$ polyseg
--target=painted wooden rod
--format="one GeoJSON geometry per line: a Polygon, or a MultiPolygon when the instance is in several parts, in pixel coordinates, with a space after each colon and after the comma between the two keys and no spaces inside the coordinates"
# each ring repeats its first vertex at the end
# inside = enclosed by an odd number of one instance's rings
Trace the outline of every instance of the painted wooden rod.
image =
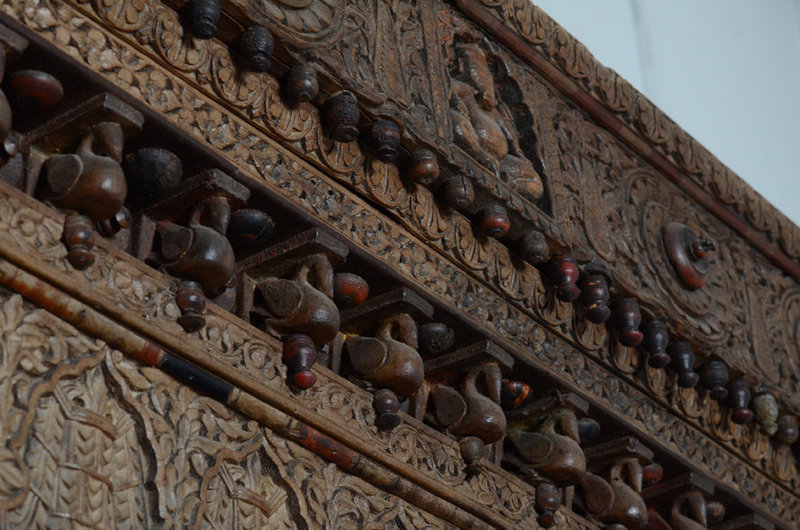
{"type": "Polygon", "coordinates": [[[157,367],[198,392],[218,400],[280,435],[293,441],[337,465],[347,472],[357,476],[376,486],[463,528],[488,528],[488,524],[438,496],[438,492],[431,492],[394,473],[327,435],[271,406],[251,394],[236,387],[202,368],[164,350],[83,303],[71,297],[5,260],[0,259],[0,283],[84,332],[103,340],[110,346],[148,365],[157,367]]]}

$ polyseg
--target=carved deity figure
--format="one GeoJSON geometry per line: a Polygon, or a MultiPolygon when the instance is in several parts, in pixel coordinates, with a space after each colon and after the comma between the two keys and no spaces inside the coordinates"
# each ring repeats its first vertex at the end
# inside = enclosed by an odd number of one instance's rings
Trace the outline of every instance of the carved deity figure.
{"type": "Polygon", "coordinates": [[[485,52],[474,37],[456,42],[455,47],[457,58],[457,73],[452,82],[451,105],[450,111],[456,142],[465,149],[480,162],[488,167],[522,194],[532,200],[538,200],[544,194],[542,179],[520,148],[519,138],[509,110],[503,101],[497,97],[494,81],[485,52]]]}

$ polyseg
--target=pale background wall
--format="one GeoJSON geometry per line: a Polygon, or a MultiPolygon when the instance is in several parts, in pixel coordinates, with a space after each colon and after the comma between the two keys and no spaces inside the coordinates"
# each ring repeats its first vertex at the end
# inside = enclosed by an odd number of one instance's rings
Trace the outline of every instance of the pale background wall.
{"type": "Polygon", "coordinates": [[[800,0],[533,0],[546,12],[583,43],[601,62],[617,71],[720,159],[800,226],[800,0]]]}

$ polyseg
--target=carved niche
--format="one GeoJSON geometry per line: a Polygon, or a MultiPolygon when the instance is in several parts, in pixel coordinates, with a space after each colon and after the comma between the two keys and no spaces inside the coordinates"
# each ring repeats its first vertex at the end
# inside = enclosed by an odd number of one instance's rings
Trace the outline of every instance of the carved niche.
{"type": "MultiPolygon", "coordinates": [[[[486,39],[480,31],[473,28],[461,19],[454,17],[449,19],[453,26],[444,46],[450,77],[449,115],[454,143],[522,197],[550,213],[550,201],[546,183],[541,130],[529,107],[524,104],[521,89],[495,45],[486,39]]],[[[484,182],[485,187],[493,188],[491,184],[484,182]]]]}

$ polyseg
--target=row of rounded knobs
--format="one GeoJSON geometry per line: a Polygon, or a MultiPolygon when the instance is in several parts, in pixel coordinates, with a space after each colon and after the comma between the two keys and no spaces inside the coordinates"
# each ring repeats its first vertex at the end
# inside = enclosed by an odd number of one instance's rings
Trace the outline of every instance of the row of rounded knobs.
{"type": "Polygon", "coordinates": [[[544,276],[554,285],[556,298],[565,302],[581,302],[587,320],[596,324],[610,322],[615,330],[616,340],[624,346],[633,348],[641,345],[648,354],[648,364],[655,369],[669,367],[678,374],[677,383],[681,388],[693,388],[699,383],[708,390],[711,398],[724,403],[732,409],[731,418],[734,423],[747,424],[755,417],[762,431],[770,436],[775,435],[780,443],[790,444],[799,440],[798,421],[795,415],[788,413],[780,415],[776,398],[770,393],[760,393],[752,399],[750,385],[745,379],[739,378],[729,381],[728,367],[721,359],[712,356],[695,371],[696,358],[689,342],[685,341],[670,342],[667,328],[662,320],[652,319],[642,325],[642,316],[638,301],[631,297],[615,298],[612,303],[609,290],[611,275],[601,266],[590,264],[581,269],[573,257],[562,254],[551,257],[543,267],[544,276]]]}

